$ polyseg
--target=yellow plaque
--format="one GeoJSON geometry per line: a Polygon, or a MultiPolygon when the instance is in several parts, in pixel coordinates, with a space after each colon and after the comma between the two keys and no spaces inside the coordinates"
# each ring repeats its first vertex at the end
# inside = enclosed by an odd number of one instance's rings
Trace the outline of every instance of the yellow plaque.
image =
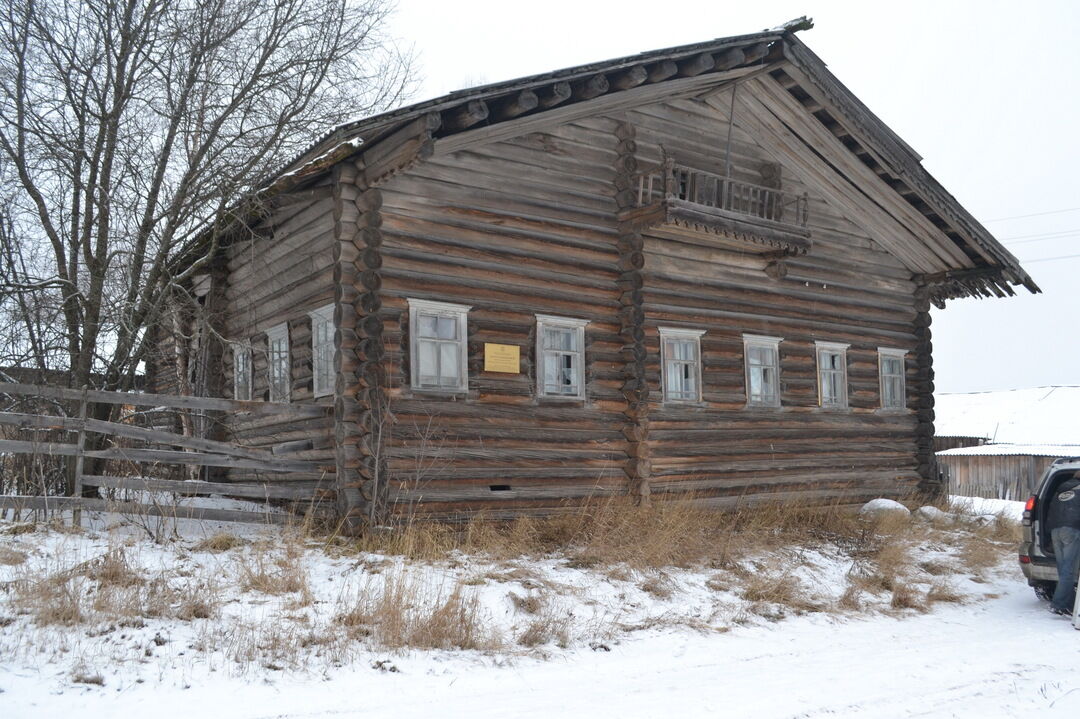
{"type": "Polygon", "coordinates": [[[488,372],[511,373],[516,374],[520,373],[520,347],[516,345],[510,345],[485,343],[485,360],[484,371],[488,372]]]}

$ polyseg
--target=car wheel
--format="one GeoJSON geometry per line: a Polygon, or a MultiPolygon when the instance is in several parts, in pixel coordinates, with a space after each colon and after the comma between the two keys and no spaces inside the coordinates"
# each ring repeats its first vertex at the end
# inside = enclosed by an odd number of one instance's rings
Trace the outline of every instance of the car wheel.
{"type": "Polygon", "coordinates": [[[1056,582],[1048,581],[1039,581],[1032,586],[1036,595],[1039,599],[1050,601],[1056,588],[1056,582]]]}

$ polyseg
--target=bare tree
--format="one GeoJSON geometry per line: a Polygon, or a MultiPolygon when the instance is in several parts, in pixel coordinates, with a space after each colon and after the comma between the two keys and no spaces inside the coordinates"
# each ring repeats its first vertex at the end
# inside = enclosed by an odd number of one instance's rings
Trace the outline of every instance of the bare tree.
{"type": "Polygon", "coordinates": [[[149,347],[146,329],[160,319],[168,293],[201,271],[217,247],[208,246],[177,275],[172,272],[175,258],[203,228],[226,225],[237,198],[260,187],[269,175],[335,124],[398,104],[410,86],[410,62],[385,35],[389,0],[0,0],[0,327],[10,338],[0,352],[17,362],[69,372],[69,384],[128,390],[149,347]]]}

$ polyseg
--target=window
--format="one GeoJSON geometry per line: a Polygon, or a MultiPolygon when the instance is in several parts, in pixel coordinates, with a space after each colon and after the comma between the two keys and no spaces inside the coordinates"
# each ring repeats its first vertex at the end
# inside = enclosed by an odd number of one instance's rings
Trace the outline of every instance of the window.
{"type": "Polygon", "coordinates": [[[463,392],[468,390],[467,356],[467,313],[471,308],[467,306],[422,300],[409,299],[410,315],[411,381],[414,390],[463,392]]]}
{"type": "Polygon", "coordinates": [[[584,329],[589,321],[543,315],[537,315],[537,373],[538,395],[584,399],[584,329]]]}
{"type": "Polygon", "coordinates": [[[906,409],[905,366],[905,351],[900,349],[878,348],[880,385],[881,407],[885,409],[906,409]]]}
{"type": "Polygon", "coordinates": [[[743,334],[747,406],[776,407],[781,406],[779,378],[779,344],[783,338],[743,334]]]}
{"type": "Polygon", "coordinates": [[[697,330],[660,327],[659,330],[661,343],[663,396],[665,402],[701,402],[701,388],[700,337],[704,334],[705,330],[697,330]]]}
{"type": "Polygon", "coordinates": [[[267,353],[269,401],[274,402],[290,402],[291,378],[289,351],[289,339],[287,323],[283,323],[267,330],[268,346],[267,353]]]}
{"type": "Polygon", "coordinates": [[[334,385],[333,360],[334,354],[333,338],[334,336],[333,305],[327,305],[311,312],[313,391],[315,397],[325,396],[333,393],[334,385]]]}
{"type": "Polygon", "coordinates": [[[819,398],[819,405],[823,407],[844,408],[848,406],[846,365],[846,352],[849,345],[837,343],[819,341],[815,343],[817,358],[819,398]]]}
{"type": "Polygon", "coordinates": [[[233,364],[234,398],[238,400],[252,400],[252,393],[251,348],[246,346],[237,344],[233,346],[233,364]]]}

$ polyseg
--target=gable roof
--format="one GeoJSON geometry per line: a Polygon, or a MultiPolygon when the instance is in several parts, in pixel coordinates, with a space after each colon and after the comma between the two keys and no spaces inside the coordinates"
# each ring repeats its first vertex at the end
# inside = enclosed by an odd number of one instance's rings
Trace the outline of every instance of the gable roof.
{"type": "Polygon", "coordinates": [[[1016,259],[921,166],[921,157],[870,111],[828,70],[824,63],[795,36],[795,32],[812,27],[812,21],[802,18],[771,30],[642,53],[458,91],[336,127],[268,179],[251,197],[253,206],[316,177],[335,164],[355,154],[387,158],[393,154],[393,145],[414,136],[418,124],[421,140],[414,149],[414,160],[432,152],[436,143],[452,146],[457,138],[481,129],[490,133],[503,124],[511,133],[533,118],[543,119],[546,113],[563,113],[577,104],[585,108],[618,101],[621,93],[629,100],[649,86],[663,86],[664,91],[717,86],[757,72],[769,72],[813,118],[843,143],[852,154],[954,244],[953,253],[968,260],[939,272],[914,276],[929,288],[929,299],[941,307],[946,299],[966,296],[985,297],[1014,295],[1012,285],[1022,285],[1033,293],[1040,291],[1016,259]]]}
{"type": "Polygon", "coordinates": [[[995,443],[1034,444],[1066,444],[1080,445],[1080,386],[1045,386],[1020,389],[971,393],[939,394],[935,396],[935,429],[938,437],[956,436],[981,437],[995,443]]]}

